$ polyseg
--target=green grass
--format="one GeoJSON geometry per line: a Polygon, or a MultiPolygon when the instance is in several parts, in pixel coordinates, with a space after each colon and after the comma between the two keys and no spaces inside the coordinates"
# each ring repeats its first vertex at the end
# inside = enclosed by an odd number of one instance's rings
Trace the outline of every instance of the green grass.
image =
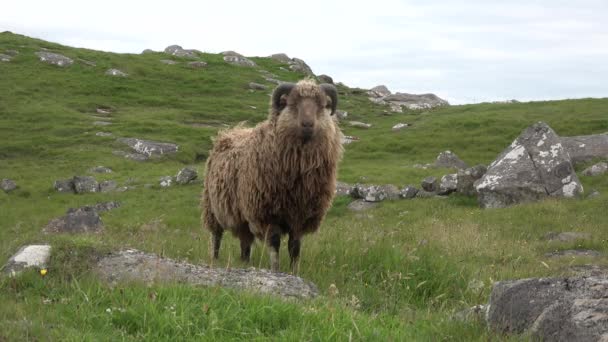
{"type": "MultiPolygon", "coordinates": [[[[200,58],[210,64],[204,69],[187,69],[185,60],[161,54],[124,55],[67,47],[8,33],[0,33],[0,52],[10,48],[21,52],[10,63],[0,63],[0,178],[13,178],[21,188],[9,194],[0,191],[0,264],[6,260],[23,244],[49,241],[54,248],[49,274],[43,278],[33,270],[15,279],[0,278],[0,340],[326,340],[518,340],[526,337],[494,336],[479,322],[457,322],[450,317],[463,308],[486,302],[494,280],[569,274],[569,266],[590,263],[608,265],[608,258],[546,258],[547,252],[575,248],[591,248],[608,254],[608,234],[603,213],[608,205],[608,178],[580,176],[587,192],[596,188],[602,195],[593,199],[551,200],[496,210],[480,210],[474,198],[457,195],[448,198],[385,202],[365,213],[353,213],[346,208],[351,199],[338,197],[318,233],[304,238],[300,275],[318,285],[322,296],[314,301],[292,302],[222,289],[172,285],[148,287],[134,283],[112,287],[98,282],[89,270],[97,255],[124,247],[135,248],[194,263],[209,263],[206,231],[201,228],[199,202],[201,183],[162,189],[157,185],[160,176],[175,175],[183,166],[193,166],[203,175],[205,158],[218,128],[244,121],[253,124],[265,119],[270,91],[248,91],[248,82],[266,83],[257,69],[269,70],[283,80],[294,81],[304,76],[280,69],[282,65],[267,58],[254,58],[259,69],[225,65],[220,55],[205,54],[200,58]],[[106,232],[89,236],[47,236],[40,231],[53,218],[63,215],[68,208],[112,200],[120,201],[123,207],[101,214],[106,232]],[[97,180],[112,179],[135,188],[126,192],[77,195],[56,193],[52,188],[54,180],[83,174],[96,165],[108,166],[116,172],[95,176],[97,180]],[[180,153],[140,164],[111,154],[127,148],[116,142],[116,137],[134,137],[179,143],[180,153]],[[97,62],[95,68],[78,62],[64,69],[40,63],[34,53],[43,47],[68,56],[97,62]],[[594,240],[569,243],[549,243],[542,238],[549,231],[591,232],[594,240]],[[93,126],[95,108],[100,105],[114,107],[111,127],[93,126]],[[131,74],[128,78],[115,78],[102,75],[111,66],[131,74]],[[177,65],[163,65],[158,60],[171,58],[181,62],[177,65]],[[113,137],[96,137],[97,131],[112,131],[113,137]],[[331,284],[340,292],[330,295],[331,284]],[[482,288],[468,285],[483,282],[482,288]]],[[[357,136],[362,140],[347,146],[338,177],[344,182],[418,184],[425,176],[450,173],[445,169],[421,170],[412,165],[432,163],[439,152],[450,149],[471,165],[491,162],[525,127],[542,119],[563,136],[608,132],[608,98],[510,104],[477,104],[385,115],[387,108],[371,104],[363,90],[339,87],[339,108],[349,112],[349,118],[374,124],[368,131],[343,125],[344,134],[357,136]],[[414,126],[395,133],[390,128],[401,121],[414,126]]],[[[232,236],[225,237],[218,266],[240,267],[238,242],[232,236]]],[[[252,265],[266,267],[270,263],[257,242],[252,255],[252,265]]],[[[283,247],[281,256],[282,270],[287,271],[288,259],[283,247]]]]}

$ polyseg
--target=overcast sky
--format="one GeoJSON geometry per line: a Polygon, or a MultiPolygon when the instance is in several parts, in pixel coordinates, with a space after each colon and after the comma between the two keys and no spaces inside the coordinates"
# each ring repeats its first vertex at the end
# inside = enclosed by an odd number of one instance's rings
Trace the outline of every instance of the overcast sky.
{"type": "Polygon", "coordinates": [[[529,100],[593,97],[608,97],[608,0],[552,0],[400,1],[396,0],[350,1],[311,0],[301,1],[166,1],[134,1],[124,0],[84,1],[55,0],[51,1],[14,0],[3,3],[0,15],[0,31],[6,30],[72,46],[117,52],[138,53],[147,48],[161,50],[172,44],[214,53],[231,49],[249,56],[265,56],[280,52],[305,60],[316,74],[327,74],[349,86],[367,88],[383,83],[393,92],[423,93],[432,92],[454,104],[508,99],[529,100]]]}

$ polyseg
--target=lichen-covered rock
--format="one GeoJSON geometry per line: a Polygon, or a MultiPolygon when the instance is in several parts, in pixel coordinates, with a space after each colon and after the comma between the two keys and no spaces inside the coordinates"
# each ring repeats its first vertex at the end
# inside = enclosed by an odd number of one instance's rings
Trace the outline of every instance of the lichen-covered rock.
{"type": "Polygon", "coordinates": [[[499,156],[489,167],[485,175],[475,183],[479,201],[481,207],[486,208],[504,207],[509,205],[543,199],[549,196],[562,197],[575,197],[583,193],[583,188],[570,161],[568,154],[564,149],[557,134],[545,123],[539,122],[529,127],[506,149],[499,156]]]}
{"type": "Polygon", "coordinates": [[[354,186],[346,183],[341,182],[337,182],[336,185],[336,195],[341,196],[350,196],[354,188],[354,186]]]}
{"type": "Polygon", "coordinates": [[[279,62],[286,63],[286,64],[290,62],[291,60],[291,58],[287,55],[284,53],[278,53],[270,56],[270,58],[279,62]]]}
{"type": "Polygon", "coordinates": [[[173,60],[163,59],[159,61],[163,64],[170,65],[174,65],[179,63],[173,60]]]}
{"type": "Polygon", "coordinates": [[[365,211],[369,209],[374,208],[377,204],[377,202],[369,202],[362,199],[358,199],[350,203],[347,207],[349,210],[358,212],[361,211],[365,211]]]}
{"type": "Polygon", "coordinates": [[[368,95],[372,96],[374,98],[382,98],[392,94],[390,90],[384,85],[378,85],[368,91],[368,95]]]}
{"type": "Polygon", "coordinates": [[[89,172],[96,173],[110,173],[114,172],[109,168],[104,166],[97,166],[90,169],[89,172]]]}
{"type": "Polygon", "coordinates": [[[8,193],[16,189],[17,187],[17,186],[16,182],[10,179],[2,179],[2,180],[0,183],[0,189],[8,193]]]}
{"type": "Polygon", "coordinates": [[[46,244],[42,245],[30,245],[20,248],[8,261],[6,265],[2,267],[2,272],[7,275],[14,276],[26,269],[33,267],[36,267],[41,269],[46,268],[50,259],[51,251],[51,246],[46,244]]]}
{"type": "Polygon", "coordinates": [[[409,124],[405,123],[399,123],[395,125],[392,128],[393,131],[399,131],[405,128],[409,127],[409,124]]]}
{"type": "Polygon", "coordinates": [[[414,199],[419,191],[419,189],[412,185],[407,185],[407,186],[403,188],[400,192],[400,197],[406,199],[414,199]]]}
{"type": "Polygon", "coordinates": [[[349,144],[353,142],[359,141],[360,140],[359,138],[354,136],[350,136],[344,135],[341,140],[342,144],[345,145],[349,144]]]}
{"type": "Polygon", "coordinates": [[[421,182],[421,186],[423,190],[434,193],[438,191],[439,189],[439,183],[436,177],[432,176],[428,177],[427,177],[421,182]]]}
{"type": "Polygon", "coordinates": [[[100,233],[103,229],[103,224],[98,214],[96,209],[90,206],[85,206],[85,207],[74,209],[70,208],[67,212],[65,216],[51,220],[43,230],[46,233],[100,233]]]}
{"type": "Polygon", "coordinates": [[[262,84],[257,83],[253,82],[250,82],[248,86],[249,86],[250,89],[255,90],[266,90],[268,87],[262,84]]]}
{"type": "Polygon", "coordinates": [[[187,65],[192,68],[203,68],[207,66],[209,64],[203,61],[194,61],[187,63],[187,65]]]}
{"type": "Polygon", "coordinates": [[[586,169],[582,171],[582,174],[586,176],[597,176],[605,174],[608,170],[608,163],[604,162],[601,162],[594,165],[593,165],[586,169]]]}
{"type": "Polygon", "coordinates": [[[197,171],[191,168],[186,167],[186,168],[181,169],[177,174],[175,179],[178,184],[183,184],[181,185],[187,184],[197,179],[198,175],[197,171]]]}
{"type": "Polygon", "coordinates": [[[72,65],[73,64],[73,60],[72,59],[62,55],[61,54],[53,53],[45,51],[40,51],[35,54],[39,57],[40,61],[50,64],[62,67],[68,67],[72,65]]]}
{"type": "Polygon", "coordinates": [[[12,58],[12,56],[5,54],[0,54],[0,62],[10,62],[12,58]]]}
{"type": "Polygon", "coordinates": [[[118,186],[117,182],[112,180],[106,180],[99,183],[99,191],[102,192],[109,192],[117,190],[118,186]]]}
{"type": "Polygon", "coordinates": [[[399,198],[400,190],[395,186],[390,184],[386,185],[368,185],[356,184],[351,191],[351,197],[364,200],[368,202],[380,202],[386,199],[390,200],[394,200],[399,198]]]}
{"type": "Polygon", "coordinates": [[[306,75],[312,76],[314,74],[309,66],[302,60],[298,58],[292,58],[290,62],[288,63],[289,65],[289,69],[293,71],[302,73],[306,75]]]}
{"type": "Polygon", "coordinates": [[[318,290],[314,284],[301,278],[287,274],[252,268],[245,269],[229,268],[213,268],[203,265],[196,265],[160,257],[156,255],[130,249],[107,255],[98,262],[95,272],[104,280],[113,284],[121,282],[127,283],[138,282],[147,284],[182,283],[200,286],[218,286],[262,294],[278,296],[287,299],[304,299],[315,298],[318,294],[318,290]]]}
{"type": "Polygon", "coordinates": [[[128,74],[118,69],[113,68],[106,70],[105,74],[109,76],[123,77],[127,77],[128,75],[128,74]]]}
{"type": "Polygon", "coordinates": [[[174,181],[173,177],[169,176],[164,176],[160,178],[159,181],[160,186],[164,188],[172,186],[174,181]]]}
{"type": "Polygon", "coordinates": [[[232,55],[228,55],[223,57],[224,61],[230,64],[241,66],[250,67],[255,67],[256,63],[249,59],[245,57],[232,55]]]}
{"type": "Polygon", "coordinates": [[[341,120],[346,119],[348,115],[348,112],[341,110],[336,110],[335,114],[338,119],[341,120]]]}
{"type": "Polygon", "coordinates": [[[194,50],[187,50],[178,45],[172,45],[165,48],[164,52],[171,55],[179,57],[192,58],[197,58],[198,56],[198,51],[194,50]]]}
{"type": "Polygon", "coordinates": [[[372,127],[372,125],[370,124],[357,121],[349,121],[349,125],[352,127],[360,128],[364,129],[368,129],[372,127]]]}
{"type": "Polygon", "coordinates": [[[436,159],[435,166],[438,167],[448,168],[465,169],[469,166],[463,161],[454,153],[448,150],[440,153],[436,159]]]}
{"type": "Polygon", "coordinates": [[[438,194],[441,195],[448,195],[453,192],[457,191],[457,174],[447,174],[449,175],[444,175],[441,179],[439,186],[438,194]]]}
{"type": "Polygon", "coordinates": [[[116,141],[126,144],[132,148],[136,152],[145,155],[149,157],[154,156],[158,156],[166,154],[176,153],[180,147],[178,145],[171,143],[160,142],[145,140],[134,138],[121,138],[116,141]]]}
{"type": "Polygon", "coordinates": [[[599,134],[583,136],[561,137],[560,140],[565,150],[567,151],[572,163],[575,165],[593,160],[598,158],[603,159],[608,159],[608,133],[599,134]]]}
{"type": "Polygon", "coordinates": [[[74,176],[73,179],[74,189],[76,193],[80,194],[90,192],[99,192],[99,185],[97,181],[93,177],[87,176],[74,176]]]}
{"type": "Polygon", "coordinates": [[[73,179],[66,179],[64,180],[56,180],[54,183],[54,189],[60,192],[67,192],[74,193],[75,191],[73,179]]]}
{"type": "Polygon", "coordinates": [[[486,173],[487,169],[485,165],[480,164],[469,168],[464,169],[459,169],[457,175],[457,192],[467,195],[471,196],[476,194],[474,183],[479,179],[486,173]]]}

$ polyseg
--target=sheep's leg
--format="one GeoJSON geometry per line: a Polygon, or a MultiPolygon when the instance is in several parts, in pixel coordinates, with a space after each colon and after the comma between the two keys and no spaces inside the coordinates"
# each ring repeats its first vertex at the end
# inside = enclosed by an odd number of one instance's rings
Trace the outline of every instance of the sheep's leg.
{"type": "Polygon", "coordinates": [[[213,259],[217,260],[219,256],[219,252],[221,244],[221,242],[223,234],[223,230],[217,230],[212,232],[211,247],[211,248],[213,255],[213,259]]]}
{"type": "Polygon", "coordinates": [[[241,260],[245,262],[250,262],[251,247],[255,237],[249,228],[249,224],[245,224],[240,227],[239,231],[239,235],[241,251],[241,260]]]}
{"type": "Polygon", "coordinates": [[[271,268],[272,272],[279,272],[279,251],[281,239],[280,231],[274,230],[269,230],[269,236],[267,236],[267,243],[269,247],[270,257],[271,268]]]}
{"type": "Polygon", "coordinates": [[[296,275],[299,270],[299,258],[301,243],[299,237],[295,236],[295,234],[290,234],[288,242],[288,249],[290,257],[290,263],[292,274],[296,275]]]}

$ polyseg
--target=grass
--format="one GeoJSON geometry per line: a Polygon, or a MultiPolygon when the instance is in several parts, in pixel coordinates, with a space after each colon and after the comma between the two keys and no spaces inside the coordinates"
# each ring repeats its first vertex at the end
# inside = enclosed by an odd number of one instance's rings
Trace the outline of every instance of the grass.
{"type": "MultiPolygon", "coordinates": [[[[280,79],[294,81],[303,76],[281,69],[281,64],[266,58],[254,58],[259,69],[225,65],[220,55],[204,54],[200,57],[210,65],[203,69],[188,69],[185,60],[158,53],[126,55],[72,48],[8,33],[0,33],[0,52],[10,48],[21,52],[10,63],[0,63],[0,178],[13,178],[21,187],[8,195],[0,191],[0,262],[8,259],[22,244],[48,242],[54,247],[48,276],[42,277],[34,270],[14,279],[0,278],[0,340],[407,340],[526,340],[525,336],[497,336],[487,331],[481,321],[459,322],[451,318],[458,310],[486,302],[494,280],[569,274],[571,266],[589,263],[607,265],[608,258],[548,258],[544,254],[560,249],[589,248],[608,254],[607,235],[603,212],[608,204],[608,178],[580,176],[587,193],[596,188],[602,194],[594,199],[550,200],[497,210],[480,210],[474,198],[462,196],[385,202],[365,213],[353,213],[346,208],[351,199],[338,197],[318,233],[304,238],[300,275],[318,285],[321,298],[302,302],[286,302],[273,298],[217,288],[195,288],[180,284],[148,287],[137,283],[113,287],[97,282],[89,267],[98,255],[127,246],[194,263],[208,263],[207,234],[200,226],[199,199],[201,184],[160,189],[158,178],[175,174],[184,166],[192,166],[203,175],[204,161],[218,128],[244,121],[253,124],[265,118],[269,91],[248,91],[248,82],[266,83],[258,69],[269,70],[280,79]],[[112,200],[120,201],[123,207],[101,214],[105,227],[104,234],[88,236],[47,236],[40,231],[52,218],[63,215],[68,208],[112,200]],[[112,179],[135,188],[123,193],[73,195],[54,192],[52,181],[86,173],[97,164],[112,168],[114,173],[93,176],[98,180],[112,179]],[[115,138],[134,137],[179,143],[180,153],[140,164],[111,154],[116,150],[127,150],[115,138]],[[78,62],[64,69],[40,63],[34,53],[41,48],[97,63],[95,68],[78,62]],[[551,244],[542,238],[549,231],[575,231],[592,233],[593,240],[551,244]],[[113,107],[112,126],[96,127],[92,116],[97,106],[113,107]],[[129,78],[115,78],[102,75],[111,66],[129,73],[129,78]],[[181,63],[167,66],[158,60],[172,58],[181,63]],[[96,131],[110,131],[114,137],[95,137],[96,131]],[[333,296],[330,287],[339,289],[333,296]]],[[[439,152],[450,149],[471,165],[491,162],[525,127],[542,119],[563,136],[608,132],[608,98],[508,104],[476,104],[386,115],[387,108],[370,103],[364,91],[340,86],[340,109],[347,111],[350,119],[374,124],[367,130],[343,126],[344,134],[358,136],[360,141],[347,146],[338,177],[344,182],[418,184],[425,176],[450,173],[445,169],[421,170],[412,165],[432,162],[439,152]],[[395,133],[390,128],[401,121],[414,126],[395,133]]],[[[237,240],[226,236],[217,266],[241,267],[237,240]]],[[[252,255],[252,265],[267,266],[270,261],[257,242],[252,255]]],[[[288,259],[282,248],[282,269],[287,271],[288,259]]]]}

